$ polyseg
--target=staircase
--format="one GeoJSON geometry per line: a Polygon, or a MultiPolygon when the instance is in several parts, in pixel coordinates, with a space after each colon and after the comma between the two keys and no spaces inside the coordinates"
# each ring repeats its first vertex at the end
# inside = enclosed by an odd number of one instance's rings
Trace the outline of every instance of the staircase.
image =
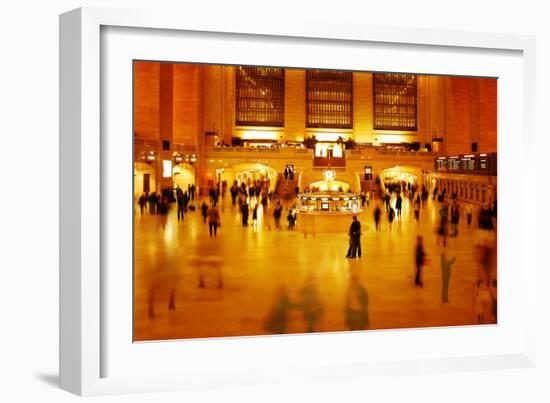
{"type": "Polygon", "coordinates": [[[295,197],[295,189],[298,184],[298,179],[284,179],[283,175],[279,173],[277,178],[277,182],[275,188],[275,190],[278,194],[280,198],[289,199],[295,197]]]}

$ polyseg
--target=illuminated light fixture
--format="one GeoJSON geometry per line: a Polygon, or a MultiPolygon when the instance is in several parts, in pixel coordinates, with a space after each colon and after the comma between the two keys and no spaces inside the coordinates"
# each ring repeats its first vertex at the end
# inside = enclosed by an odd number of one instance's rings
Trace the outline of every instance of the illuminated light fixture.
{"type": "Polygon", "coordinates": [[[172,175],[172,161],[170,160],[163,160],[163,177],[166,178],[171,177],[172,175]]]}
{"type": "Polygon", "coordinates": [[[470,158],[474,157],[474,155],[464,155],[465,158],[470,158]]]}
{"type": "Polygon", "coordinates": [[[451,159],[455,159],[459,157],[457,156],[453,156],[449,157],[451,159]]]}
{"type": "Polygon", "coordinates": [[[337,141],[340,136],[344,139],[348,138],[350,136],[342,133],[333,133],[319,132],[315,132],[311,135],[315,136],[316,140],[323,142],[325,141],[328,142],[335,142],[337,141]]]}
{"type": "Polygon", "coordinates": [[[436,159],[440,160],[444,160],[447,158],[445,157],[439,157],[436,159]]]}
{"type": "Polygon", "coordinates": [[[335,179],[336,175],[335,171],[330,169],[328,169],[323,172],[324,179],[328,182],[332,181],[335,179]]]}
{"type": "Polygon", "coordinates": [[[214,162],[214,160],[212,159],[210,159],[209,162],[214,162]]]}
{"type": "Polygon", "coordinates": [[[349,200],[349,197],[344,197],[343,200],[347,200],[345,201],[349,200]]]}
{"type": "Polygon", "coordinates": [[[410,141],[410,139],[405,135],[400,135],[384,134],[380,134],[381,138],[380,137],[380,142],[384,143],[388,143],[397,144],[410,141]]]}
{"type": "Polygon", "coordinates": [[[486,154],[480,154],[480,156],[484,157],[488,155],[486,154]]]}
{"type": "Polygon", "coordinates": [[[312,198],[309,200],[315,201],[318,199],[316,198],[312,198]]]}
{"type": "Polygon", "coordinates": [[[155,156],[153,155],[149,155],[145,158],[147,158],[147,160],[151,161],[155,160],[155,156]]]}
{"type": "Polygon", "coordinates": [[[278,140],[279,136],[279,132],[270,131],[266,130],[246,130],[241,132],[241,138],[244,140],[278,140]]]}
{"type": "Polygon", "coordinates": [[[328,198],[321,198],[322,201],[327,201],[330,199],[328,198]]]}

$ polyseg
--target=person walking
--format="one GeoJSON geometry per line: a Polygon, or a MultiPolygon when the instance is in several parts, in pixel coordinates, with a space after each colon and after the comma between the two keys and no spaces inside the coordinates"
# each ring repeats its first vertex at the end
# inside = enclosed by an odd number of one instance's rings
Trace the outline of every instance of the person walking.
{"type": "Polygon", "coordinates": [[[414,203],[414,218],[417,223],[419,221],[420,205],[421,204],[420,197],[418,194],[417,196],[414,203]]]}
{"type": "Polygon", "coordinates": [[[345,309],[346,324],[350,330],[364,330],[369,326],[368,305],[368,294],[365,288],[359,281],[356,275],[351,275],[346,298],[346,311],[345,309]]]}
{"type": "Polygon", "coordinates": [[[217,236],[217,229],[220,224],[220,215],[215,205],[213,205],[208,209],[207,214],[208,218],[209,230],[210,237],[212,237],[212,235],[217,236]]]}
{"type": "Polygon", "coordinates": [[[448,296],[448,292],[451,274],[451,268],[457,257],[453,257],[449,260],[447,260],[444,250],[441,254],[441,262],[442,286],[442,290],[441,299],[444,304],[449,302],[448,296]]]}
{"type": "Polygon", "coordinates": [[[322,316],[323,310],[319,295],[318,289],[314,277],[310,276],[303,287],[300,292],[301,296],[301,300],[298,306],[302,312],[303,318],[307,325],[306,332],[313,332],[317,329],[317,324],[320,320],[322,316]]]}
{"type": "Polygon", "coordinates": [[[450,211],[451,209],[451,236],[454,237],[458,236],[458,227],[460,216],[460,207],[457,200],[456,201],[456,197],[453,202],[450,211]]]}
{"type": "Polygon", "coordinates": [[[288,216],[287,214],[288,228],[289,230],[293,230],[295,223],[295,216],[292,209],[289,209],[288,216]]]}
{"type": "Polygon", "coordinates": [[[465,212],[467,221],[468,229],[470,229],[472,220],[473,213],[471,204],[467,204],[465,208],[465,212]]]}
{"type": "Polygon", "coordinates": [[[201,211],[203,219],[203,223],[206,223],[208,208],[207,204],[203,201],[202,205],[201,206],[201,211]]]}
{"type": "Polygon", "coordinates": [[[388,212],[388,217],[389,227],[390,233],[392,228],[392,223],[395,217],[395,211],[391,205],[388,212]]]}
{"type": "Polygon", "coordinates": [[[415,286],[423,286],[421,269],[425,262],[425,256],[426,256],[423,244],[423,239],[421,236],[417,236],[417,241],[415,249],[415,264],[416,268],[415,279],[415,286]]]}
{"type": "Polygon", "coordinates": [[[267,333],[276,334],[285,334],[288,324],[288,316],[293,307],[293,305],[290,300],[286,287],[282,285],[278,289],[276,293],[274,303],[262,326],[267,333]]]}
{"type": "Polygon", "coordinates": [[[395,204],[396,214],[398,218],[401,218],[402,204],[402,198],[400,193],[398,193],[397,196],[395,204]]]}
{"type": "Polygon", "coordinates": [[[280,220],[282,213],[283,208],[282,207],[280,202],[278,201],[276,206],[273,212],[274,219],[275,223],[275,228],[280,228],[280,220]]]}
{"type": "Polygon", "coordinates": [[[183,192],[179,187],[177,190],[177,218],[179,222],[181,216],[181,220],[185,219],[184,218],[185,198],[183,192]]]}
{"type": "Polygon", "coordinates": [[[147,203],[147,198],[145,195],[145,193],[142,193],[138,200],[138,204],[140,207],[140,212],[143,217],[144,210],[147,203]]]}
{"type": "Polygon", "coordinates": [[[252,223],[254,227],[257,225],[258,213],[258,202],[256,202],[253,209],[252,218],[253,223],[252,223]]]}
{"type": "Polygon", "coordinates": [[[376,231],[379,231],[379,227],[381,215],[381,210],[379,205],[377,204],[374,211],[374,215],[375,227],[376,231]]]}
{"type": "Polygon", "coordinates": [[[157,198],[156,194],[154,192],[149,195],[148,204],[149,202],[149,208],[150,214],[156,214],[157,198]]]}
{"type": "Polygon", "coordinates": [[[475,310],[477,318],[479,324],[485,323],[488,318],[491,309],[492,301],[491,291],[487,284],[483,279],[479,279],[476,284],[474,292],[474,300],[475,310]]]}
{"type": "Polygon", "coordinates": [[[243,227],[247,227],[248,226],[249,208],[247,201],[243,198],[241,206],[242,224],[243,227]]]}

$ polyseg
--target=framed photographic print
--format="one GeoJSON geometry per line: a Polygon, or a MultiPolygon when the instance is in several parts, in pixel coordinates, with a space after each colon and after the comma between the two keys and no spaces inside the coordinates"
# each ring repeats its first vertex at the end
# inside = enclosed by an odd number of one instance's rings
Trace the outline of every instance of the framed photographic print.
{"type": "Polygon", "coordinates": [[[210,21],[135,11],[80,9],[61,15],[60,268],[60,381],[63,388],[82,395],[264,383],[296,377],[331,380],[351,374],[397,373],[531,366],[534,361],[533,325],[535,278],[533,246],[522,239],[532,224],[523,219],[529,212],[516,183],[530,184],[513,166],[529,156],[534,84],[533,38],[521,36],[375,28],[311,23],[300,26],[210,21]]]}

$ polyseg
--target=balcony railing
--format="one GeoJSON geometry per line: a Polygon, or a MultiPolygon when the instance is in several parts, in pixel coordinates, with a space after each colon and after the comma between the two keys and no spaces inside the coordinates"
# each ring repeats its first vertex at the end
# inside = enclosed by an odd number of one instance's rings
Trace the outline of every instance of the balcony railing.
{"type": "Polygon", "coordinates": [[[212,147],[205,150],[207,154],[219,156],[224,155],[228,157],[249,156],[254,155],[258,156],[267,155],[282,158],[313,158],[313,150],[309,149],[294,148],[290,147],[278,148],[272,147],[268,148],[236,147],[212,147]]]}

